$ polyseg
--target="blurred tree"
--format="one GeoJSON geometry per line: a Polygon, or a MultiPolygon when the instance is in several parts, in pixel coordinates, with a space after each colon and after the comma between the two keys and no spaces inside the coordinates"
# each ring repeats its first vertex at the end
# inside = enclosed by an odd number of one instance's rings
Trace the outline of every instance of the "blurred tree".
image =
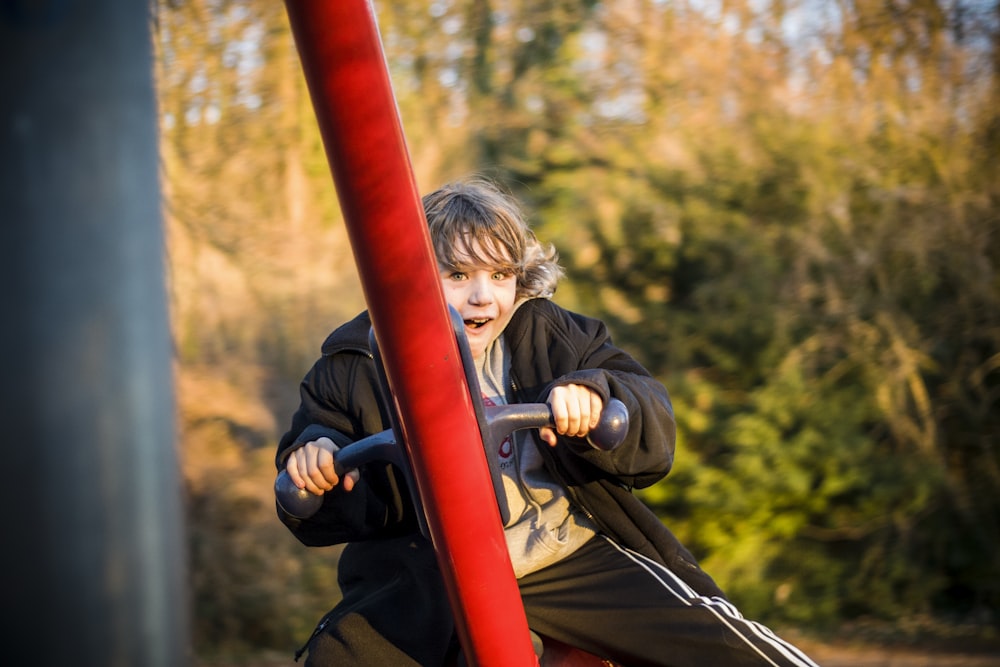
{"type": "Polygon", "coordinates": [[[329,327],[363,305],[359,290],[349,282],[355,272],[340,220],[335,194],[282,4],[278,3],[195,0],[171,4],[158,15],[164,174],[168,200],[173,265],[175,326],[182,360],[221,365],[240,353],[253,356],[261,345],[286,354],[296,376],[315,353],[316,342],[329,327]],[[249,316],[264,309],[273,312],[273,322],[249,316]],[[327,296],[336,288],[342,292],[336,300],[327,296]]]}
{"type": "Polygon", "coordinates": [[[161,5],[157,17],[158,69],[172,314],[181,402],[180,427],[185,474],[189,489],[192,588],[196,640],[199,651],[245,648],[255,643],[294,650],[335,596],[335,553],[303,551],[275,519],[270,483],[274,478],[273,447],[297,403],[296,384],[317,355],[320,342],[333,327],[363,307],[330,176],[282,4],[257,1],[179,0],[161,5]]]}

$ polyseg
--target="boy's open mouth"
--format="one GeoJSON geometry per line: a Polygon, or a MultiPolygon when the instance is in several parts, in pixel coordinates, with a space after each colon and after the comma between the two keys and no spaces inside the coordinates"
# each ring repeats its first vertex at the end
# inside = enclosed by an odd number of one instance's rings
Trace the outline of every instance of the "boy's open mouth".
{"type": "Polygon", "coordinates": [[[472,319],[465,319],[464,322],[466,326],[476,329],[480,328],[490,322],[492,318],[476,318],[472,319]]]}

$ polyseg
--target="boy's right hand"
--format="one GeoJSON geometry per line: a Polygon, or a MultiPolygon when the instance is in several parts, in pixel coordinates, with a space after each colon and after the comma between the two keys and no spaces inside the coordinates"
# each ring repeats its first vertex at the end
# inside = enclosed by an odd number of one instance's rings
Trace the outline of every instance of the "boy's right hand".
{"type": "Polygon", "coordinates": [[[345,471],[336,466],[333,454],[340,449],[330,438],[321,437],[314,441],[311,441],[293,451],[286,462],[286,470],[294,484],[299,488],[303,488],[315,495],[321,495],[342,483],[344,491],[351,491],[359,480],[360,474],[356,469],[345,471]]]}

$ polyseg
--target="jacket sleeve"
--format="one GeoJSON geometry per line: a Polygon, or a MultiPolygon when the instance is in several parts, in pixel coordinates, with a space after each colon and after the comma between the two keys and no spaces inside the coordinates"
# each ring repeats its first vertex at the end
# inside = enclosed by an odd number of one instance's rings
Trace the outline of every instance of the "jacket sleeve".
{"type": "MultiPolygon", "coordinates": [[[[300,404],[292,419],[291,427],[279,441],[276,457],[276,469],[283,470],[288,457],[295,449],[322,436],[330,437],[341,449],[386,428],[381,410],[373,362],[362,353],[345,352],[321,357],[300,383],[300,404]]],[[[405,499],[407,491],[401,475],[391,464],[374,462],[361,467],[361,478],[353,490],[347,493],[339,486],[324,494],[324,502],[316,515],[306,519],[293,518],[276,505],[278,517],[300,541],[309,546],[322,546],[402,534],[412,529],[415,524],[412,507],[405,499]]]]}
{"type": "Polygon", "coordinates": [[[599,320],[572,313],[549,303],[536,310],[543,323],[533,328],[533,348],[546,351],[532,362],[537,366],[542,365],[542,373],[551,375],[550,383],[537,387],[537,395],[527,400],[544,400],[552,386],[573,383],[588,386],[598,393],[606,403],[611,397],[621,400],[629,412],[629,430],[622,445],[609,452],[593,449],[581,438],[561,438],[562,447],[555,448],[571,454],[556,453],[580,474],[579,458],[629,488],[644,488],[662,479],[672,467],[676,438],[676,428],[671,401],[665,387],[631,356],[613,344],[605,325],[599,320]]]}

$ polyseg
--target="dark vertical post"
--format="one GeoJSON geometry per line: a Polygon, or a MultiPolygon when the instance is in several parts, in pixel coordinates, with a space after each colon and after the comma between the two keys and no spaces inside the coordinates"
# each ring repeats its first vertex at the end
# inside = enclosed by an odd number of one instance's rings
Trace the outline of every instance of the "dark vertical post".
{"type": "Polygon", "coordinates": [[[285,0],[390,385],[397,401],[404,438],[467,658],[474,664],[513,667],[537,665],[523,608],[507,552],[498,509],[474,411],[438,275],[437,266],[416,187],[374,15],[368,0],[285,0]]]}
{"type": "Polygon", "coordinates": [[[2,487],[3,537],[0,595],[4,609],[2,663],[13,665],[72,665],[86,667],[150,667],[188,664],[187,601],[180,482],[174,428],[170,336],[166,300],[150,3],[132,0],[8,0],[0,4],[0,378],[0,433],[4,471],[2,487]]]}

